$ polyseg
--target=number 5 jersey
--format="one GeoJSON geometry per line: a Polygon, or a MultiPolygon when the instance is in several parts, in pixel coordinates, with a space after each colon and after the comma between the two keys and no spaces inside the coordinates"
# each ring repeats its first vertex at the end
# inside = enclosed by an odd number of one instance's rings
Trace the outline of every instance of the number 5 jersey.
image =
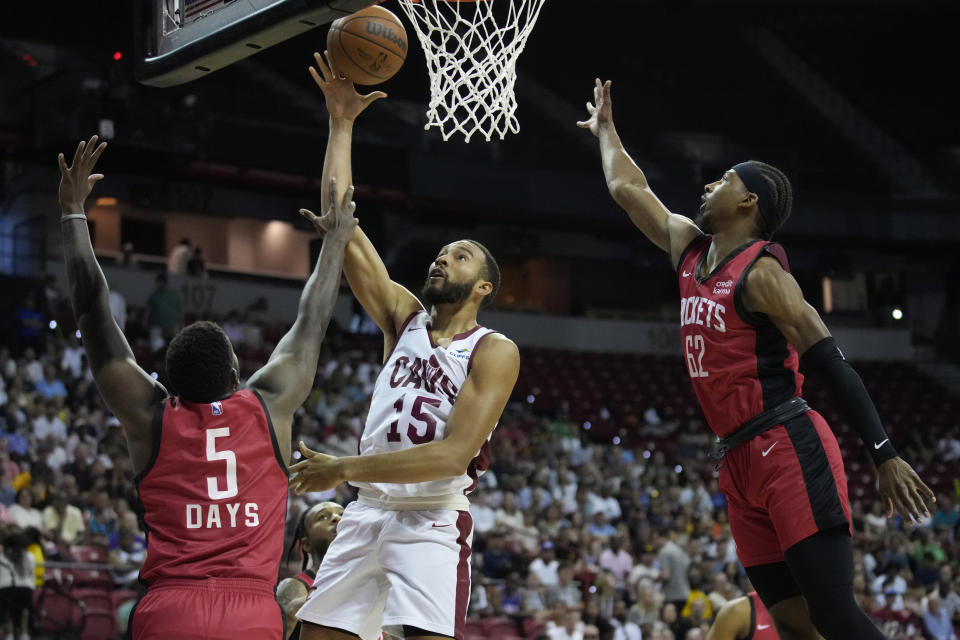
{"type": "MultiPolygon", "coordinates": [[[[437,346],[429,331],[430,315],[421,309],[406,319],[397,335],[397,341],[377,379],[363,434],[358,447],[360,456],[390,452],[445,438],[447,424],[458,395],[470,372],[473,353],[485,337],[496,332],[478,325],[470,331],[454,336],[448,347],[437,346]]],[[[463,475],[428,482],[401,484],[352,482],[360,491],[361,497],[389,508],[389,503],[424,502],[419,508],[442,508],[465,509],[470,507],[465,495],[475,488],[479,476],[487,469],[489,462],[489,437],[463,475]]]]}
{"type": "Polygon", "coordinates": [[[245,388],[222,400],[210,403],[192,403],[176,397],[166,398],[155,414],[153,458],[136,480],[148,539],[147,557],[139,575],[146,584],[162,579],[244,578],[269,582],[271,588],[276,582],[283,549],[288,476],[270,418],[259,395],[245,388]]]}

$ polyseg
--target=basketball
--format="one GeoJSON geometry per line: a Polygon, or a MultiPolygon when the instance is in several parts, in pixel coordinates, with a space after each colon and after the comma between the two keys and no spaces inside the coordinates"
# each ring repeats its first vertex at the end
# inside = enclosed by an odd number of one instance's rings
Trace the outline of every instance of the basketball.
{"type": "Polygon", "coordinates": [[[384,8],[374,5],[333,22],[329,31],[327,41],[328,55],[341,74],[358,85],[374,85],[386,81],[395,75],[402,66],[407,55],[408,41],[405,28],[395,14],[384,8]]]}

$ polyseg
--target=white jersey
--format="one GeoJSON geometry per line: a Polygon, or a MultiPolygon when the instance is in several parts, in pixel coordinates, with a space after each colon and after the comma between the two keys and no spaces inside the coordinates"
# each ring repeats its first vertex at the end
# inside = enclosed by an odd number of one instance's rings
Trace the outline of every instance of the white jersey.
{"type": "MultiPolygon", "coordinates": [[[[395,451],[445,438],[446,426],[459,392],[468,377],[474,351],[482,340],[494,331],[480,326],[455,336],[446,348],[436,345],[429,331],[430,315],[421,310],[410,315],[401,327],[396,344],[377,378],[366,423],[359,446],[359,455],[368,455],[395,451]]],[[[478,478],[489,465],[489,437],[469,465],[466,474],[427,482],[403,484],[351,482],[360,492],[361,502],[385,508],[427,508],[445,506],[452,508],[469,508],[465,496],[476,486],[478,478]]]]}

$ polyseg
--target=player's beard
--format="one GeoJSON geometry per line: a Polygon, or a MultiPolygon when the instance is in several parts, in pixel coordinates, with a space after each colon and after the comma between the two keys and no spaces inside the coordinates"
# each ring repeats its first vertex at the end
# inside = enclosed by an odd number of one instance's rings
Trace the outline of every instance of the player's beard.
{"type": "Polygon", "coordinates": [[[712,215],[707,211],[701,211],[695,219],[695,224],[699,227],[702,232],[706,234],[713,234],[714,232],[712,215]]]}
{"type": "Polygon", "coordinates": [[[427,303],[432,306],[444,304],[457,304],[466,300],[476,283],[456,283],[444,278],[443,284],[439,286],[431,285],[428,279],[425,283],[420,297],[427,303]]]}

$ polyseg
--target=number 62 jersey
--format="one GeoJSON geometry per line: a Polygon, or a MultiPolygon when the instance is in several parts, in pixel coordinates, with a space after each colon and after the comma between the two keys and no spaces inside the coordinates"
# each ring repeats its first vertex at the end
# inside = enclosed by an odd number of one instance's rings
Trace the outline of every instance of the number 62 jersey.
{"type": "Polygon", "coordinates": [[[789,272],[789,266],[785,252],[781,245],[761,240],[746,243],[733,251],[709,274],[704,273],[707,255],[712,241],[711,236],[702,236],[691,242],[680,257],[678,275],[681,298],[681,335],[683,355],[693,386],[710,427],[719,438],[727,437],[755,416],[801,393],[803,377],[798,371],[798,354],[766,315],[749,312],[744,302],[743,284],[750,269],[761,257],[773,257],[789,272]]]}
{"type": "Polygon", "coordinates": [[[196,403],[173,397],[165,399],[155,414],[153,458],[136,480],[148,539],[147,556],[139,577],[148,585],[160,579],[244,578],[265,581],[274,587],[283,550],[288,475],[270,419],[258,394],[244,388],[218,402],[196,403]]]}
{"type": "MultiPolygon", "coordinates": [[[[444,439],[447,423],[458,395],[470,371],[473,353],[485,337],[496,332],[478,325],[467,332],[455,336],[445,349],[434,342],[429,331],[430,315],[421,309],[406,319],[397,335],[397,342],[377,378],[363,434],[359,444],[359,455],[366,455],[389,452],[444,439]]],[[[489,438],[462,475],[428,482],[403,484],[351,482],[360,490],[361,497],[388,502],[392,499],[411,500],[444,496],[460,495],[460,508],[467,508],[468,504],[463,496],[475,487],[479,476],[487,469],[489,462],[489,438]]]]}

